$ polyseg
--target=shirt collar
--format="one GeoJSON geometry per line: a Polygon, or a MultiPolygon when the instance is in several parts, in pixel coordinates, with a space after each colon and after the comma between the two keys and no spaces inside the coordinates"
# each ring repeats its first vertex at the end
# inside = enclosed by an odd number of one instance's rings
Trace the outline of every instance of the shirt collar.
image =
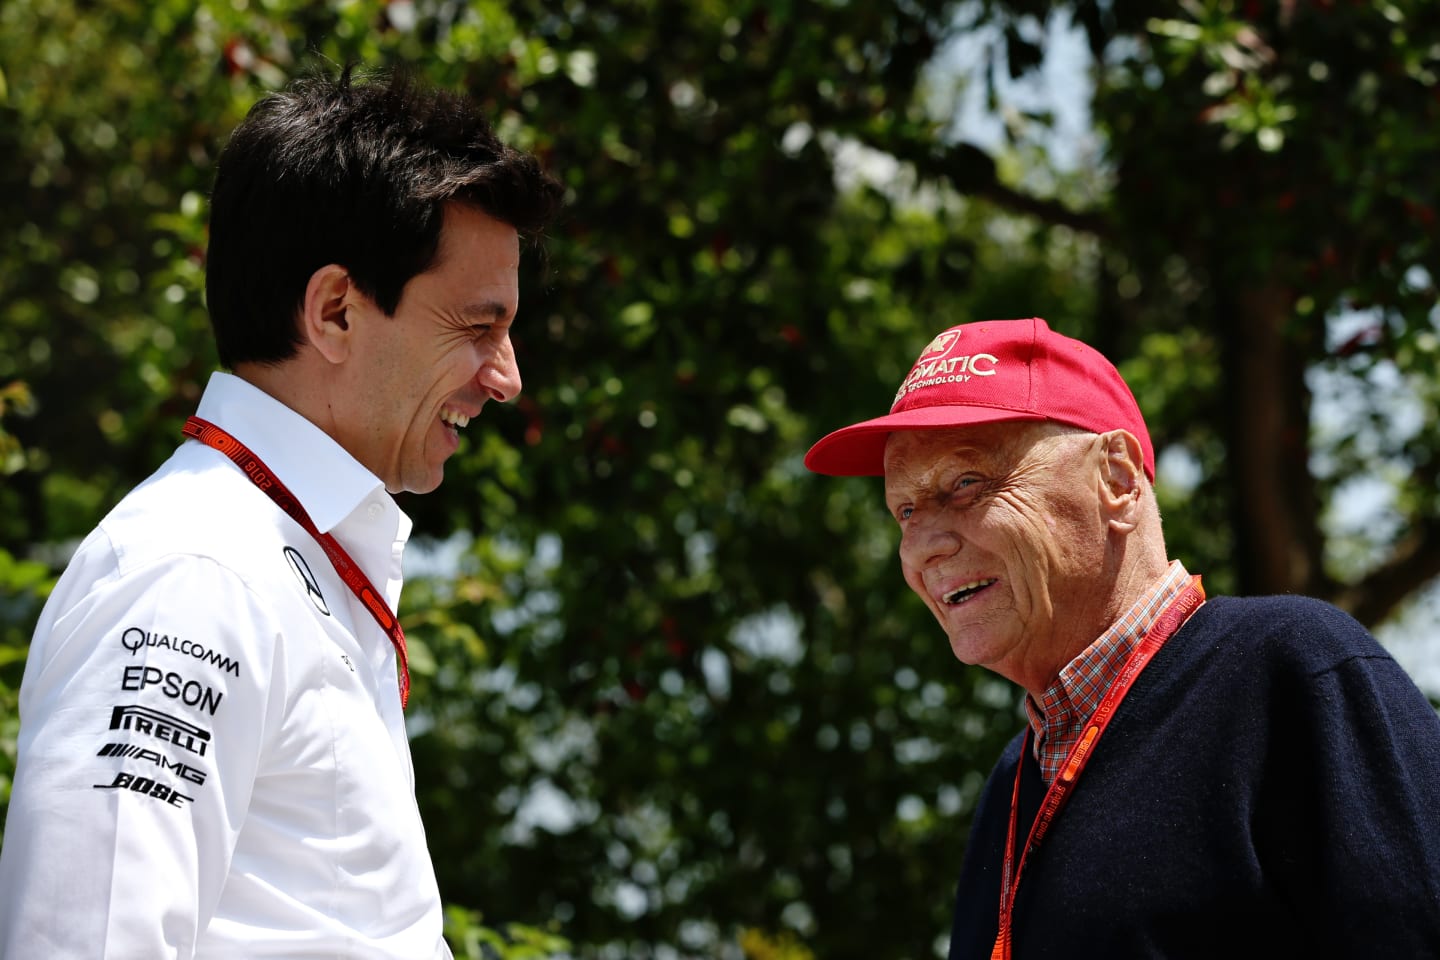
{"type": "Polygon", "coordinates": [[[408,528],[408,522],[379,479],[319,427],[277,399],[235,375],[217,371],[211,375],[196,414],[226,431],[248,447],[294,495],[321,532],[329,532],[367,500],[378,498],[387,501],[400,514],[402,527],[408,528]]]}
{"type": "Polygon", "coordinates": [[[1036,734],[1035,747],[1043,772],[1053,773],[1063,762],[1080,731],[1098,707],[1106,692],[1123,668],[1133,650],[1171,601],[1182,592],[1189,580],[1189,575],[1180,560],[1174,560],[1154,587],[1141,597],[1098,638],[1061,670],[1057,678],[1044,693],[1039,703],[1027,695],[1024,702],[1029,721],[1036,734]]]}

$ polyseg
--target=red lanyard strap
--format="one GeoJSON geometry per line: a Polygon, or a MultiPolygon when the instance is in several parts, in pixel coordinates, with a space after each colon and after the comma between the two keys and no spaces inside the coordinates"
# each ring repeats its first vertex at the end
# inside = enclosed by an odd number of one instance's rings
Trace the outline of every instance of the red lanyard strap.
{"type": "Polygon", "coordinates": [[[1027,855],[1037,847],[1073,791],[1085,766],[1118,707],[1140,673],[1170,636],[1174,634],[1206,598],[1200,576],[1192,576],[1185,588],[1164,608],[1131,654],[1104,696],[1047,792],[1017,862],[1015,856],[1021,775],[1026,754],[1031,748],[1032,729],[1027,728],[1015,776],[1006,845],[1002,866],[999,926],[991,957],[995,960],[1009,960],[1011,952],[1012,914],[1020,873],[1027,855]]]}
{"type": "Polygon", "coordinates": [[[192,415],[183,426],[183,435],[197,440],[221,452],[234,462],[251,481],[309,533],[322,547],[337,573],[389,637],[397,653],[399,686],[402,709],[408,706],[410,683],[405,636],[398,620],[383,597],[332,535],[320,532],[297,499],[257,456],[238,440],[219,427],[192,415]]]}

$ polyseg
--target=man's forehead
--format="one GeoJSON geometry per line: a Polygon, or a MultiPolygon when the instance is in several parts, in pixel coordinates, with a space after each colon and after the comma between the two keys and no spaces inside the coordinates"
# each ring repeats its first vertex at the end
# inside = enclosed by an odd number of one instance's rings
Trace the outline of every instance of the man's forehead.
{"type": "Polygon", "coordinates": [[[969,426],[895,431],[886,440],[885,461],[888,468],[892,461],[931,460],[962,455],[990,455],[1000,447],[1012,445],[1012,439],[1026,424],[1007,422],[969,426]]]}
{"type": "Polygon", "coordinates": [[[1083,431],[1044,421],[1006,421],[968,426],[894,432],[887,438],[884,461],[886,479],[894,472],[911,472],[928,470],[948,462],[966,462],[991,466],[1020,460],[1040,439],[1083,431]]]}

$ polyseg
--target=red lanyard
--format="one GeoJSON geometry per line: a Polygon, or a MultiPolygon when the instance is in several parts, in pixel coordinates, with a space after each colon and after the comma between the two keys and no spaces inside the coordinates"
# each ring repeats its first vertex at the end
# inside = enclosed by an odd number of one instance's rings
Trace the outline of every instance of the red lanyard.
{"type": "Polygon", "coordinates": [[[999,927],[990,960],[1011,960],[1012,915],[1019,878],[1027,855],[1037,847],[1069,797],[1116,709],[1140,673],[1164,643],[1204,601],[1205,596],[1200,576],[1192,576],[1185,588],[1163,610],[1141,640],[1106,693],[1046,794],[1018,861],[1015,856],[1021,773],[1026,753],[1030,750],[1033,731],[1027,730],[1016,772],[1001,879],[999,927]]]}
{"type": "Polygon", "coordinates": [[[403,630],[388,604],[333,536],[319,531],[307,513],[294,496],[246,446],[222,429],[192,415],[183,426],[183,435],[198,440],[223,453],[239,466],[248,478],[309,533],[323,548],[336,571],[389,637],[397,653],[400,698],[403,709],[407,706],[410,686],[407,649],[403,630]]]}

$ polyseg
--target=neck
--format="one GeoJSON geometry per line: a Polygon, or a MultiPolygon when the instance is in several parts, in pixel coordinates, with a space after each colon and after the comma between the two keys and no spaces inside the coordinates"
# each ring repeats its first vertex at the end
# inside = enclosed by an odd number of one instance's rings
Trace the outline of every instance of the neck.
{"type": "Polygon", "coordinates": [[[342,445],[346,446],[342,437],[338,435],[335,424],[333,397],[326,366],[307,363],[303,346],[297,355],[277,363],[243,362],[233,368],[234,374],[306,418],[342,445]]]}
{"type": "Polygon", "coordinates": [[[1065,604],[1063,618],[1057,617],[1056,622],[1066,633],[1056,636],[1048,647],[1037,647],[1033,658],[1025,671],[1010,678],[1021,686],[1038,702],[1058,677],[1061,670],[1098,639],[1141,599],[1155,590],[1169,571],[1169,562],[1162,539],[1133,536],[1122,541],[1121,552],[1114,557],[1114,573],[1103,574],[1101,583],[1065,604]]]}

